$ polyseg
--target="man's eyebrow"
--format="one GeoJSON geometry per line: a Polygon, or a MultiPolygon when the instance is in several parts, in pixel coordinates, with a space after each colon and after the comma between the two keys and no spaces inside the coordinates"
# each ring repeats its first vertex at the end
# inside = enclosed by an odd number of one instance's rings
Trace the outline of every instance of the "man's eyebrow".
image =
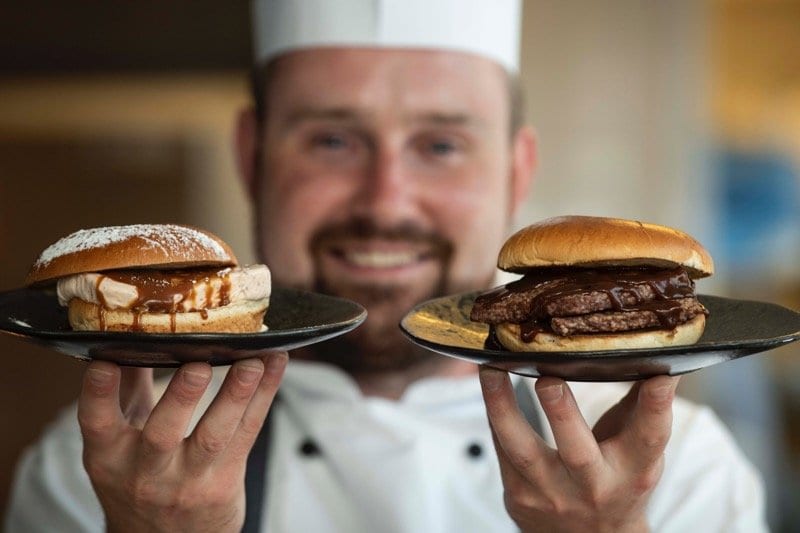
{"type": "Polygon", "coordinates": [[[293,111],[289,113],[284,122],[285,127],[292,127],[303,122],[317,120],[322,120],[354,122],[359,120],[363,120],[364,114],[359,112],[354,109],[346,107],[317,108],[311,107],[305,107],[293,111]]]}
{"type": "MultiPolygon", "coordinates": [[[[307,121],[328,121],[358,123],[367,123],[373,118],[371,114],[351,107],[303,107],[290,112],[286,117],[283,123],[285,128],[291,128],[307,121]]],[[[408,115],[404,121],[410,124],[418,124],[434,126],[459,126],[475,128],[481,128],[485,126],[485,121],[479,117],[465,112],[457,111],[452,112],[446,111],[425,111],[408,115]]]]}
{"type": "Polygon", "coordinates": [[[412,116],[410,121],[414,123],[419,123],[440,126],[459,126],[478,127],[482,126],[483,122],[480,118],[470,114],[462,112],[449,112],[434,111],[417,114],[412,116]]]}

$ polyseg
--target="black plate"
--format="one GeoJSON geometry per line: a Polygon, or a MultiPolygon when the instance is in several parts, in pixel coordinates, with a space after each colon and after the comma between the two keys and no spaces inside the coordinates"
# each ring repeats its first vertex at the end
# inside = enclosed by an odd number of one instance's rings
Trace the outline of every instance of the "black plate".
{"type": "Polygon", "coordinates": [[[186,362],[201,361],[216,365],[229,364],[239,359],[250,357],[265,349],[289,350],[326,340],[353,330],[366,319],[366,310],[358,304],[344,299],[286,288],[273,287],[270,304],[264,321],[268,328],[266,332],[242,334],[153,334],[114,332],[78,332],[70,329],[64,308],[59,305],[53,292],[30,289],[21,289],[0,293],[0,332],[13,334],[71,356],[86,360],[97,359],[112,361],[125,366],[172,367],[186,362]]]}
{"type": "Polygon", "coordinates": [[[415,343],[435,352],[531,377],[554,376],[573,381],[630,381],[657,375],[679,375],[720,363],[771,349],[800,339],[800,314],[775,304],[702,295],[698,297],[710,312],[703,335],[696,345],[651,349],[581,352],[531,352],[523,353],[484,349],[489,326],[468,320],[477,291],[435,299],[422,303],[405,316],[401,323],[401,329],[415,343]]]}

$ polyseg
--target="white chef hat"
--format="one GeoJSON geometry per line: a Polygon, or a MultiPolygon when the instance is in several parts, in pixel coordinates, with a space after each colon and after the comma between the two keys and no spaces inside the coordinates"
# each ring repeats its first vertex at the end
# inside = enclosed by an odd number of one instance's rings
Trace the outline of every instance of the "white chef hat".
{"type": "Polygon", "coordinates": [[[254,0],[252,11],[255,61],[260,64],[285,52],[303,48],[338,46],[442,49],[469,52],[487,57],[499,63],[511,72],[517,72],[519,61],[519,29],[521,5],[520,0],[254,0]]]}

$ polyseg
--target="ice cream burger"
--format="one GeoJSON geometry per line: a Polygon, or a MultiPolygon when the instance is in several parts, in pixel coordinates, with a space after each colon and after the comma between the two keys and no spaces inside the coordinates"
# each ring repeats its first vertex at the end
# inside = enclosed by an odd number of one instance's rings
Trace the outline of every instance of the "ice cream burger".
{"type": "Polygon", "coordinates": [[[26,279],[27,286],[40,286],[56,281],[59,304],[68,307],[68,321],[74,330],[107,331],[126,331],[156,333],[212,332],[242,333],[264,331],[263,318],[268,307],[271,289],[270,271],[265,264],[239,267],[235,255],[227,244],[211,233],[194,227],[170,224],[138,224],[83,229],[62,238],[44,250],[34,262],[26,279]]]}
{"type": "Polygon", "coordinates": [[[694,280],[714,274],[713,260],[703,246],[689,235],[673,228],[631,220],[581,216],[564,216],[544,220],[524,228],[510,237],[499,252],[498,267],[506,271],[522,274],[522,278],[478,296],[471,310],[471,320],[490,324],[492,338],[504,348],[513,351],[588,351],[676,346],[696,343],[703,333],[708,312],[696,297],[694,280]]]}

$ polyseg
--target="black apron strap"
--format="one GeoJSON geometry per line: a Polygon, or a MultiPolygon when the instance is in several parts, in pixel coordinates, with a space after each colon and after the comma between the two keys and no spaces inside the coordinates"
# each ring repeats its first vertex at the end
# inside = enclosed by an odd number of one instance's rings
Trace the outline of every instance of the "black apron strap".
{"type": "Polygon", "coordinates": [[[538,401],[534,396],[531,386],[525,378],[521,378],[517,382],[514,389],[516,399],[521,411],[528,422],[537,434],[543,435],[543,424],[537,407],[538,401]]]}
{"type": "Polygon", "coordinates": [[[245,483],[246,500],[245,521],[242,529],[242,533],[259,533],[264,517],[264,493],[266,489],[266,480],[271,439],[273,412],[275,406],[278,402],[278,397],[276,396],[248,457],[246,468],[245,483]]]}

